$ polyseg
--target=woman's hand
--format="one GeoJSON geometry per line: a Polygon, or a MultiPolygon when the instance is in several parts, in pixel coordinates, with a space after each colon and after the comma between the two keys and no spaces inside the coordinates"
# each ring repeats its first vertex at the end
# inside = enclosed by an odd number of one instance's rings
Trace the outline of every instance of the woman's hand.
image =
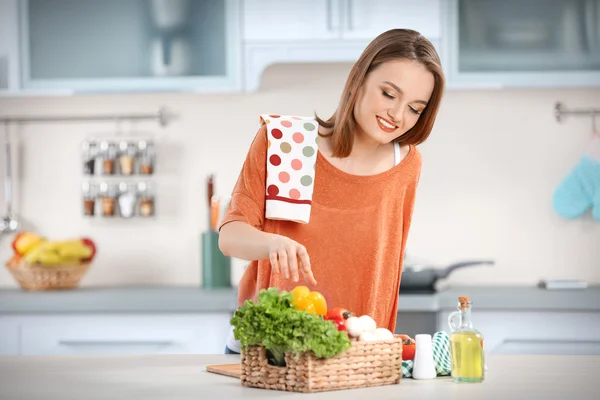
{"type": "Polygon", "coordinates": [[[305,281],[310,284],[316,285],[317,283],[313,275],[308,254],[305,247],[293,240],[281,235],[274,235],[269,244],[269,259],[274,272],[279,274],[281,272],[286,279],[291,277],[294,282],[298,282],[299,278],[299,271],[302,272],[305,281]]]}

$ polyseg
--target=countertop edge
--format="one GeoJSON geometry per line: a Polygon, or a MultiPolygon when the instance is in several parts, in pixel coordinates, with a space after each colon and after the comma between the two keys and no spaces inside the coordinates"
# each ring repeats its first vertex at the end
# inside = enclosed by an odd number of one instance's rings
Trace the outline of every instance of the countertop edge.
{"type": "MultiPolygon", "coordinates": [[[[68,291],[36,292],[26,292],[20,289],[0,289],[0,315],[44,314],[111,313],[212,313],[233,312],[237,307],[237,292],[236,288],[208,290],[191,287],[84,287],[68,291]]],[[[600,312],[600,286],[592,287],[582,290],[546,290],[533,287],[479,287],[455,287],[433,294],[400,294],[398,298],[398,312],[427,312],[436,313],[456,310],[458,295],[470,295],[475,310],[563,311],[600,312]]]]}

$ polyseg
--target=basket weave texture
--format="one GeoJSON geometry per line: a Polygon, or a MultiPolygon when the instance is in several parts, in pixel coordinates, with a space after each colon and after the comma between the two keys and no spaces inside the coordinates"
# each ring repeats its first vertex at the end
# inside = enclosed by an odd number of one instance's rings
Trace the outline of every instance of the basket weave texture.
{"type": "Polygon", "coordinates": [[[6,265],[7,268],[23,289],[29,291],[59,290],[72,289],[78,285],[87,272],[91,264],[89,263],[84,263],[73,265],[66,265],[47,267],[22,263],[15,263],[9,261],[6,265]]]}
{"type": "Polygon", "coordinates": [[[249,346],[241,352],[241,382],[243,386],[275,390],[310,393],[396,384],[400,383],[402,374],[402,340],[399,336],[389,340],[368,342],[353,342],[349,349],[331,358],[318,358],[311,352],[305,352],[298,355],[291,353],[285,353],[286,366],[281,367],[268,364],[265,348],[261,345],[249,346]]]}

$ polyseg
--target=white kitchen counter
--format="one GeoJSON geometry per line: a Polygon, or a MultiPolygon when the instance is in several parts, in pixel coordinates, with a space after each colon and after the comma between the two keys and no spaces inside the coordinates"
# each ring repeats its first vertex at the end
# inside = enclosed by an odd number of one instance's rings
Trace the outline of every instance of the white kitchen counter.
{"type": "Polygon", "coordinates": [[[149,355],[145,356],[54,356],[0,357],[0,398],[4,400],[103,399],[125,400],[180,399],[206,400],[213,399],[338,399],[342,400],[375,398],[379,400],[390,399],[540,399],[597,399],[600,395],[600,382],[598,375],[600,364],[600,356],[488,356],[486,360],[489,369],[485,382],[478,384],[455,384],[447,377],[426,381],[404,379],[397,385],[311,394],[291,393],[241,387],[239,380],[205,372],[205,365],[233,363],[239,360],[239,355],[149,355]]]}

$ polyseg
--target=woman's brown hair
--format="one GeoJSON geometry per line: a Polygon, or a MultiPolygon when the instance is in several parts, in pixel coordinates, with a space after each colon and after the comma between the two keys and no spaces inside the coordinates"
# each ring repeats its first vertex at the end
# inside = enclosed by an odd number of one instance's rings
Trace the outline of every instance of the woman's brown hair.
{"type": "Polygon", "coordinates": [[[439,57],[432,43],[418,32],[410,29],[393,29],[379,35],[368,45],[352,68],[348,77],[337,109],[329,119],[323,121],[319,116],[315,116],[320,125],[329,130],[329,134],[319,134],[323,136],[332,136],[333,157],[347,157],[351,153],[357,124],[353,112],[358,97],[359,91],[368,74],[383,63],[391,60],[402,59],[414,60],[425,66],[434,76],[434,88],[430,99],[414,127],[395,140],[402,145],[417,145],[424,142],[429,136],[439,109],[444,88],[445,80],[439,57]]]}

